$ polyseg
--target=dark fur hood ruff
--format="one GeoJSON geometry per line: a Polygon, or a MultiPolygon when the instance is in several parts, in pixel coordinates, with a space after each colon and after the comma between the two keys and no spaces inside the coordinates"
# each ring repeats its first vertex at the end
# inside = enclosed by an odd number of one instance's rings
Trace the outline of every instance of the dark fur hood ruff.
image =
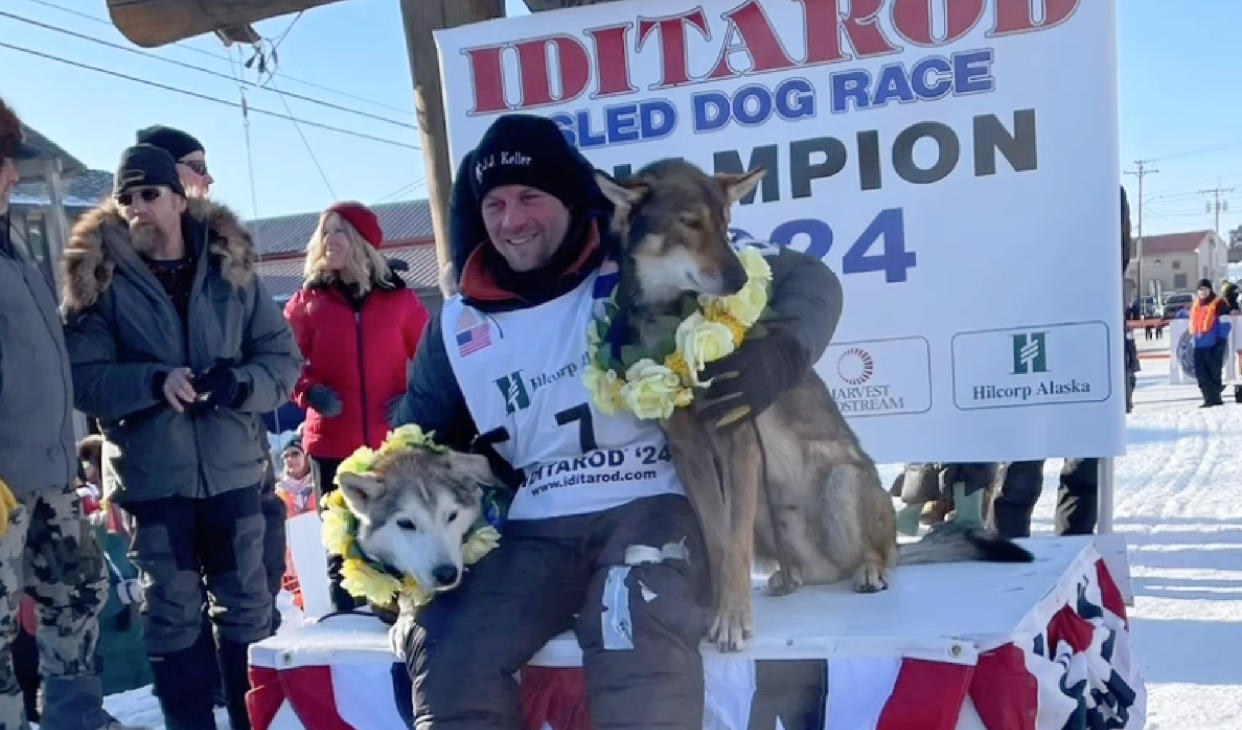
{"type": "MultiPolygon", "coordinates": [[[[132,246],[129,229],[115,201],[107,200],[81,218],[73,228],[62,266],[63,279],[62,298],[66,312],[76,312],[92,306],[111,284],[116,263],[108,247],[132,246]]],[[[217,260],[222,277],[235,288],[244,287],[254,279],[255,252],[251,238],[235,214],[223,206],[202,198],[190,198],[183,222],[208,226],[208,250],[217,260]]]]}

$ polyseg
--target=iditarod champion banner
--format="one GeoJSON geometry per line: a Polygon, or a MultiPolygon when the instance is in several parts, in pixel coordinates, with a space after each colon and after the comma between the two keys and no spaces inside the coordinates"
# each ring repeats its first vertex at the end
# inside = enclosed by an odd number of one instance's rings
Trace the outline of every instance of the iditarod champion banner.
{"type": "Polygon", "coordinates": [[[766,178],[732,213],[735,238],[766,240],[818,256],[841,278],[844,312],[817,369],[870,454],[879,462],[1011,460],[1063,456],[1112,456],[1123,451],[1124,394],[1115,3],[1103,0],[625,0],[491,21],[437,32],[452,160],[459,162],[500,114],[517,112],[547,115],[596,167],[621,178],[660,158],[683,157],[711,173],[766,168],[766,178]]]}

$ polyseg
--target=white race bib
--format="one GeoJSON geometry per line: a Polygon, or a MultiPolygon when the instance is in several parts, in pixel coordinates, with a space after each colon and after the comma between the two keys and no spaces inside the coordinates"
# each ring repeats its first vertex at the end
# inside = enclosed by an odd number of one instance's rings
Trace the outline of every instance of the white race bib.
{"type": "Polygon", "coordinates": [[[629,413],[608,416],[596,409],[582,380],[588,360],[586,332],[596,308],[611,292],[617,276],[616,264],[608,262],[571,292],[547,303],[514,311],[487,313],[466,305],[458,294],[445,302],[441,314],[443,336],[452,368],[481,437],[526,477],[510,508],[509,519],[539,519],[601,511],[647,496],[684,493],[673,466],[665,437],[655,422],[639,420],[629,413]]]}

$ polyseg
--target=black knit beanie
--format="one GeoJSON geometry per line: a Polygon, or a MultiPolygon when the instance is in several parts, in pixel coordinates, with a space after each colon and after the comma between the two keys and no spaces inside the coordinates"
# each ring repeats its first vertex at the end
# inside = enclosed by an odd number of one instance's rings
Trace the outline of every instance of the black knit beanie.
{"type": "Polygon", "coordinates": [[[196,151],[205,151],[203,145],[195,138],[187,133],[180,130],[162,125],[154,125],[141,130],[136,133],[136,144],[150,144],[164,149],[176,160],[180,160],[187,155],[196,151]]]}
{"type": "Polygon", "coordinates": [[[131,188],[151,186],[166,186],[181,195],[185,195],[176,167],[176,162],[166,150],[150,144],[139,144],[126,149],[122,154],[114,182],[114,194],[119,194],[131,188]]]}
{"type": "Polygon", "coordinates": [[[487,130],[473,153],[472,167],[468,170],[476,199],[480,202],[489,191],[501,185],[516,184],[537,188],[557,198],[569,208],[583,201],[588,192],[584,190],[577,173],[578,158],[558,126],[549,119],[532,115],[511,114],[499,117],[487,130]]]}

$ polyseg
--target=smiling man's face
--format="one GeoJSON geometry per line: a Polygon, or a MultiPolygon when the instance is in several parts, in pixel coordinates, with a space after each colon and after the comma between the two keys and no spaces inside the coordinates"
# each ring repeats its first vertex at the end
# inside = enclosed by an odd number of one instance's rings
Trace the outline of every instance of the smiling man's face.
{"type": "Polygon", "coordinates": [[[536,188],[515,184],[497,186],[487,193],[482,202],[482,217],[491,243],[515,272],[533,271],[547,264],[562,244],[570,224],[570,211],[557,197],[536,188]]]}

